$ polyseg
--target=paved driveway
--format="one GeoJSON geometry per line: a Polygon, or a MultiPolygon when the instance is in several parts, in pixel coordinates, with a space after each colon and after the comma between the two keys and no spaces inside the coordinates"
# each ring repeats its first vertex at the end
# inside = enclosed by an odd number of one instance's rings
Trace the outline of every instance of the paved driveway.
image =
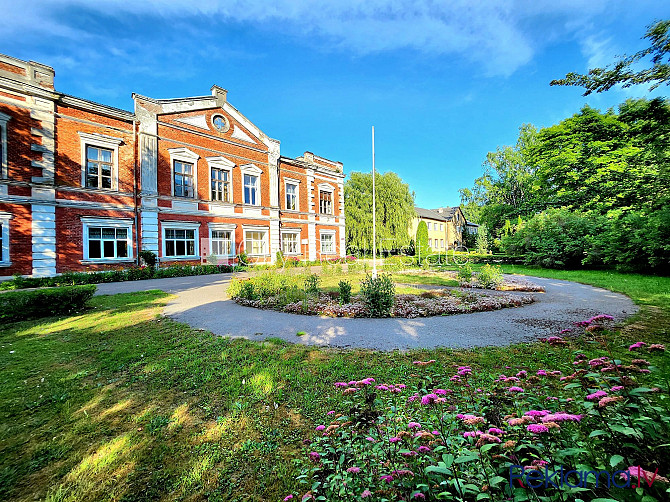
{"type": "Polygon", "coordinates": [[[364,319],[330,318],[291,314],[240,306],[226,296],[225,291],[232,274],[215,275],[104,284],[98,286],[98,294],[112,294],[153,289],[160,289],[176,295],[165,308],[165,314],[180,322],[221,335],[259,340],[269,337],[278,337],[293,343],[341,347],[353,347],[386,350],[415,348],[450,347],[458,348],[509,344],[532,340],[557,333],[562,329],[572,327],[572,323],[602,313],[612,315],[620,321],[636,312],[637,308],[628,297],[602,289],[573,282],[531,277],[530,280],[545,287],[547,293],[535,293],[536,302],[528,306],[468,314],[410,319],[364,319]],[[305,336],[296,336],[299,331],[307,332],[305,336]]]}

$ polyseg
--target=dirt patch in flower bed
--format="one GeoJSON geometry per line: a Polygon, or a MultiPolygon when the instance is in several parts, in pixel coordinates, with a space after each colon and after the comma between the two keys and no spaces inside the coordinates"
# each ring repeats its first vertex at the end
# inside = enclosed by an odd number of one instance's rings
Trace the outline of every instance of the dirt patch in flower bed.
{"type": "MultiPolygon", "coordinates": [[[[448,290],[442,289],[423,293],[418,295],[412,294],[402,294],[396,295],[391,317],[409,318],[439,316],[490,311],[513,307],[519,307],[535,302],[534,298],[529,295],[498,294],[494,296],[481,293],[448,290]]],[[[336,294],[320,294],[301,301],[283,304],[279,296],[272,296],[265,299],[255,300],[244,299],[239,297],[233,298],[238,304],[255,308],[275,310],[288,313],[307,315],[317,315],[333,317],[371,317],[370,313],[361,296],[353,295],[350,303],[340,304],[336,294]]]]}

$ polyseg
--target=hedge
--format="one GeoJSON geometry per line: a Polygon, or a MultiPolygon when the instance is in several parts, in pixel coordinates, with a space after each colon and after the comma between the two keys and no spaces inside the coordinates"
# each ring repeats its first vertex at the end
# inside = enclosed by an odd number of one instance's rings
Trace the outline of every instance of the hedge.
{"type": "Polygon", "coordinates": [[[68,314],[82,309],[94,294],[97,288],[93,285],[74,286],[18,291],[11,291],[0,294],[0,322],[11,322],[63,314],[68,314]]]}
{"type": "Polygon", "coordinates": [[[166,267],[157,268],[145,267],[134,267],[126,269],[97,272],[66,272],[59,276],[39,278],[24,278],[20,276],[16,276],[11,280],[0,283],[0,290],[48,287],[106,283],[149,279],[179,277],[232,272],[244,268],[231,265],[174,265],[166,267]]]}

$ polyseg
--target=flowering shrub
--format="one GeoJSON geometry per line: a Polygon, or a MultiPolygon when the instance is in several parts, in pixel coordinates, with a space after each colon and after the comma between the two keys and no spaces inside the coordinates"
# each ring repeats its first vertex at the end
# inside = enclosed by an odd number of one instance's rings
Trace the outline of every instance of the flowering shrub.
{"type": "Polygon", "coordinates": [[[376,277],[368,275],[361,281],[361,295],[371,317],[386,317],[390,315],[392,310],[395,298],[395,286],[390,276],[386,274],[382,274],[376,277]]]}
{"type": "MultiPolygon", "coordinates": [[[[390,312],[391,317],[412,318],[498,310],[504,308],[524,306],[535,301],[531,296],[505,295],[490,296],[483,294],[461,294],[447,290],[433,290],[428,297],[413,295],[396,295],[394,304],[390,312]]],[[[334,317],[372,317],[373,313],[360,295],[351,296],[349,303],[337,300],[328,294],[306,297],[302,291],[294,287],[289,287],[273,296],[262,298],[258,296],[252,286],[247,286],[247,281],[240,281],[240,285],[235,287],[235,301],[239,304],[256,308],[272,309],[290,313],[312,315],[322,315],[334,317]],[[294,291],[295,297],[289,294],[294,291]],[[251,288],[251,294],[246,290],[251,288]]]]}
{"type": "Polygon", "coordinates": [[[327,412],[306,444],[304,455],[296,460],[300,470],[297,480],[305,486],[301,495],[291,494],[285,499],[310,500],[513,500],[562,501],[575,500],[624,501],[642,500],[647,501],[668,500],[670,462],[666,453],[670,421],[667,386],[655,386],[661,377],[650,362],[637,356],[655,357],[663,351],[639,341],[631,351],[631,361],[613,359],[606,345],[603,356],[591,360],[567,343],[552,346],[552,350],[573,352],[574,360],[556,368],[512,369],[494,379],[486,372],[470,366],[444,367],[435,361],[415,361],[416,371],[406,382],[379,382],[372,378],[333,383],[341,397],[334,409],[327,412]],[[548,483],[531,485],[528,481],[561,468],[574,473],[558,486],[556,476],[548,483]],[[579,473],[593,471],[580,482],[579,473]],[[521,476],[533,470],[533,476],[521,476]]]}
{"type": "Polygon", "coordinates": [[[503,282],[503,275],[500,266],[495,265],[485,264],[481,269],[477,275],[477,281],[480,286],[484,288],[493,289],[497,289],[503,282]]]}

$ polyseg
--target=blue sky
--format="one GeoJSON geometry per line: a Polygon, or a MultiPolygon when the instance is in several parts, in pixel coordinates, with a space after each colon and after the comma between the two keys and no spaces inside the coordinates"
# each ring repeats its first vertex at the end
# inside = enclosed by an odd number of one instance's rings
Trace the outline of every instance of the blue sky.
{"type": "Polygon", "coordinates": [[[618,89],[585,98],[579,88],[549,87],[549,81],[572,71],[584,72],[590,67],[607,64],[618,54],[635,52],[646,45],[641,39],[647,25],[670,14],[668,2],[604,0],[449,1],[339,0],[334,2],[289,0],[260,1],[116,0],[26,1],[0,0],[0,52],[54,66],[57,90],[121,108],[132,110],[131,92],[161,98],[208,94],[212,83],[229,89],[228,100],[270,136],[282,141],[282,155],[296,156],[307,150],[345,164],[345,172],[371,170],[370,128],[375,125],[377,169],[396,171],[416,193],[417,205],[429,208],[459,203],[458,188],[470,186],[481,173],[486,153],[500,145],[514,144],[521,123],[549,126],[578,111],[585,103],[605,110],[628,98],[667,94],[667,86],[649,94],[646,88],[618,89]]]}

